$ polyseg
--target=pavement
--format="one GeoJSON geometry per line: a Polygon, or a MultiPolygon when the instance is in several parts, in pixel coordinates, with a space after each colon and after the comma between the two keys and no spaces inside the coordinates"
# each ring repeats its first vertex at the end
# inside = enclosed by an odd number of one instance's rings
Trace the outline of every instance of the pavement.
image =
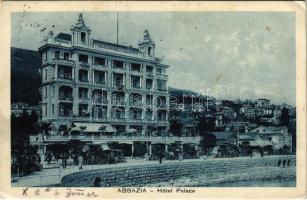
{"type": "MultiPolygon", "coordinates": [[[[15,181],[11,183],[12,187],[22,187],[29,186],[27,187],[40,186],[48,186],[58,184],[60,183],[63,176],[76,172],[80,172],[80,171],[77,165],[72,166],[68,166],[64,169],[57,164],[52,164],[51,166],[47,166],[40,171],[34,172],[29,175],[21,177],[14,177],[15,181]]],[[[160,161],[150,161],[143,159],[137,159],[126,158],[126,162],[122,163],[113,164],[93,165],[83,165],[82,170],[82,171],[89,170],[100,169],[113,168],[126,166],[141,165],[156,164],[160,161]]],[[[163,160],[163,163],[176,162],[183,162],[192,161],[190,158],[189,160],[179,161],[178,160],[174,161],[167,160],[163,160]]],[[[200,161],[200,159],[193,159],[193,161],[200,161]]]]}
{"type": "MultiPolygon", "coordinates": [[[[15,180],[11,184],[12,187],[31,187],[48,186],[53,185],[60,184],[62,177],[72,173],[80,171],[78,166],[68,166],[65,170],[58,165],[54,165],[50,168],[44,168],[40,171],[34,172],[32,174],[22,177],[14,177],[15,180]]],[[[82,171],[89,170],[99,169],[114,168],[126,166],[141,165],[156,164],[160,162],[158,160],[154,161],[149,161],[144,159],[138,158],[133,159],[129,158],[126,158],[126,162],[124,163],[111,164],[95,165],[83,165],[82,171]]],[[[186,162],[204,161],[204,157],[199,159],[190,159],[181,161],[177,160],[163,160],[163,163],[186,162]]],[[[241,157],[237,158],[217,158],[222,160],[235,159],[252,159],[249,157],[241,157]]],[[[214,158],[206,158],[209,159],[216,159],[214,158]]]]}

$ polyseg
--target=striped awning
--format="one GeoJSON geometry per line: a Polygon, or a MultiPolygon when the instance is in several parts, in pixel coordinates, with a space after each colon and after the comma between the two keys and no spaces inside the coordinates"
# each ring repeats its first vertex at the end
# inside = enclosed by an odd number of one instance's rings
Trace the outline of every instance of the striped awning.
{"type": "Polygon", "coordinates": [[[101,144],[100,147],[102,150],[111,150],[108,145],[104,143],[105,144],[101,144]]]}
{"type": "Polygon", "coordinates": [[[117,132],[115,128],[113,128],[110,124],[94,123],[88,123],[76,122],[73,124],[77,127],[85,127],[84,132],[105,132],[112,133],[117,132]]]}

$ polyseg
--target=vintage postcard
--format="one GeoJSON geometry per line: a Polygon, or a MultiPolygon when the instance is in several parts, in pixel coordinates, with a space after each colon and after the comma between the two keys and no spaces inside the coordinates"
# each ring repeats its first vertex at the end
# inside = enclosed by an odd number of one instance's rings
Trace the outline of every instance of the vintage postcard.
{"type": "Polygon", "coordinates": [[[213,198],[306,198],[306,26],[304,2],[92,2],[4,2],[0,3],[0,39],[1,55],[0,92],[1,168],[0,198],[48,198],[145,199],[190,198],[194,199],[213,198]]]}

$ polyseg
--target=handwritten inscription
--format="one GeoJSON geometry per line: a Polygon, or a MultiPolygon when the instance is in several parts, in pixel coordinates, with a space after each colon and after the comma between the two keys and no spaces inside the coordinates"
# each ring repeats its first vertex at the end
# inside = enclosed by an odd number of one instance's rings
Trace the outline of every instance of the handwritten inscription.
{"type": "Polygon", "coordinates": [[[27,197],[34,196],[32,195],[37,196],[45,194],[53,195],[57,197],[63,197],[67,198],[78,197],[98,197],[98,193],[97,195],[94,191],[90,191],[82,189],[75,189],[67,188],[63,191],[60,191],[60,190],[48,187],[46,188],[29,188],[27,187],[22,189],[22,196],[27,197]]]}

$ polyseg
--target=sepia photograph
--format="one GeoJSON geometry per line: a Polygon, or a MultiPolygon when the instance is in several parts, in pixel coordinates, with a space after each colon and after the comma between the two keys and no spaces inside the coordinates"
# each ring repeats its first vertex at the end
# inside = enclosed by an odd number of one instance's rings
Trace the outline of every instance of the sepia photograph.
{"type": "Polygon", "coordinates": [[[297,114],[305,104],[305,99],[298,99],[301,87],[297,85],[298,81],[297,16],[296,11],[266,11],[162,10],[75,10],[70,11],[10,11],[9,69],[10,77],[9,139],[10,179],[9,188],[22,188],[24,197],[31,193],[37,195],[44,192],[36,188],[46,188],[47,192],[65,187],[67,198],[79,196],[96,197],[96,193],[84,188],[113,188],[116,193],[148,193],[163,194],[197,193],[197,189],[224,188],[298,188],[298,151],[307,147],[298,145],[300,134],[305,134],[297,114]]]}

